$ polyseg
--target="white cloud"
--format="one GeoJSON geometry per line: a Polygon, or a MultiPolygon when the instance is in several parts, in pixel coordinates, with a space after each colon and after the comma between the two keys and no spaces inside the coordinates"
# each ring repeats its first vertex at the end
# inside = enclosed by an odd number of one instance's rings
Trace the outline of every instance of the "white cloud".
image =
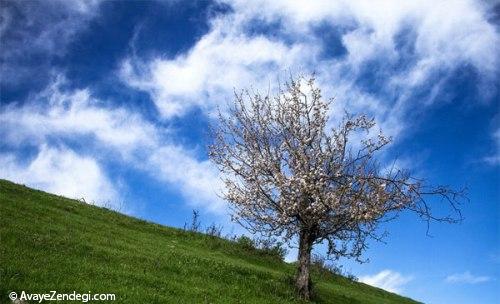
{"type": "Polygon", "coordinates": [[[0,131],[5,141],[13,145],[19,145],[27,143],[34,144],[44,144],[48,137],[54,136],[63,137],[84,136],[88,135],[93,136],[100,142],[107,146],[112,146],[123,155],[138,147],[146,148],[152,146],[157,140],[156,128],[151,124],[144,121],[140,116],[122,108],[105,108],[100,100],[93,98],[87,89],[78,89],[71,91],[63,91],[60,87],[66,83],[63,78],[59,77],[43,91],[30,99],[31,102],[20,108],[14,104],[0,112],[0,123],[3,127],[0,131]]]}
{"type": "Polygon", "coordinates": [[[465,272],[460,274],[456,274],[450,275],[446,277],[445,282],[450,283],[472,284],[476,284],[483,283],[491,281],[491,278],[487,276],[477,276],[472,274],[468,271],[465,272]]]}
{"type": "Polygon", "coordinates": [[[93,202],[99,205],[109,205],[112,207],[119,207],[118,194],[116,190],[97,162],[92,158],[80,155],[68,149],[62,148],[52,148],[42,144],[36,157],[27,163],[23,164],[12,155],[8,154],[0,154],[0,177],[53,193],[77,199],[83,198],[88,202],[93,202]]]}
{"type": "Polygon", "coordinates": [[[155,125],[145,120],[142,116],[124,108],[106,106],[106,102],[93,97],[87,89],[63,90],[66,81],[59,76],[46,90],[32,97],[31,101],[22,106],[12,105],[0,111],[0,135],[12,149],[22,149],[27,146],[34,146],[40,149],[39,156],[30,164],[24,167],[10,154],[3,155],[3,162],[9,165],[4,177],[32,185],[50,192],[73,196],[81,192],[84,198],[100,202],[109,200],[116,204],[120,197],[113,194],[113,182],[107,181],[101,171],[99,163],[105,163],[110,155],[123,165],[143,171],[172,186],[172,188],[182,194],[192,206],[220,213],[225,211],[225,204],[216,194],[221,188],[218,172],[213,164],[206,160],[200,160],[194,152],[174,143],[175,138],[169,130],[155,125]],[[55,137],[60,141],[73,140],[86,140],[80,152],[87,152],[90,156],[83,158],[68,147],[61,149],[52,147],[50,143],[55,137]],[[100,184],[110,191],[103,191],[103,197],[97,196],[100,184]],[[82,170],[86,172],[85,165],[89,165],[88,174],[73,172],[82,170]],[[47,182],[43,182],[44,177],[52,177],[47,182]],[[62,163],[56,163],[60,154],[62,163]]]}
{"type": "Polygon", "coordinates": [[[131,59],[125,60],[120,71],[123,80],[131,86],[149,92],[162,115],[167,118],[184,114],[190,107],[197,106],[207,109],[232,97],[231,93],[235,87],[244,88],[252,85],[258,88],[266,87],[272,78],[277,66],[290,66],[299,58],[301,53],[314,53],[314,48],[306,48],[301,45],[288,46],[280,41],[275,41],[263,36],[249,37],[233,32],[226,19],[214,21],[212,31],[199,40],[191,51],[172,60],[158,58],[145,64],[131,59]]]}
{"type": "Polygon", "coordinates": [[[370,285],[381,288],[388,291],[396,293],[400,293],[403,289],[404,285],[414,279],[410,276],[404,276],[398,272],[390,270],[384,270],[374,275],[368,275],[359,277],[359,281],[364,283],[370,285]]]}
{"type": "Polygon", "coordinates": [[[146,169],[158,178],[176,186],[187,199],[188,204],[195,207],[203,207],[213,212],[222,213],[226,211],[226,205],[222,199],[218,196],[221,192],[223,186],[219,177],[219,172],[209,160],[199,161],[194,155],[182,147],[173,145],[165,145],[155,150],[147,160],[146,169]]]}
{"type": "Polygon", "coordinates": [[[357,24],[357,30],[344,34],[344,41],[353,62],[359,62],[380,54],[375,53],[382,51],[386,54],[398,55],[394,49],[396,36],[405,26],[409,26],[416,31],[415,46],[417,52],[424,58],[435,58],[453,65],[458,60],[467,60],[473,63],[480,71],[496,69],[495,63],[498,59],[494,52],[497,48],[498,36],[493,25],[489,24],[486,18],[488,7],[476,1],[452,0],[436,2],[428,0],[403,2],[395,0],[388,0],[376,2],[367,0],[357,1],[292,1],[280,0],[271,2],[265,1],[224,1],[233,5],[238,15],[248,20],[252,18],[263,19],[268,21],[282,19],[288,28],[297,33],[324,21],[336,25],[357,24]]]}
{"type": "Polygon", "coordinates": [[[494,90],[493,80],[497,77],[499,36],[494,26],[487,21],[488,6],[471,1],[417,1],[405,2],[388,0],[380,2],[363,1],[221,1],[232,6],[233,12],[211,20],[211,29],[187,53],[171,58],[158,57],[146,62],[133,57],[125,59],[121,69],[122,79],[131,86],[148,92],[166,119],[183,114],[192,107],[199,107],[208,112],[217,104],[223,104],[232,97],[233,88],[246,88],[250,86],[264,91],[285,71],[316,71],[325,96],[337,96],[337,110],[363,111],[375,116],[388,134],[396,135],[406,127],[408,114],[416,110],[421,111],[426,104],[434,103],[447,77],[458,68],[467,65],[474,67],[480,76],[483,91],[494,90]],[[340,38],[347,52],[347,56],[330,59],[322,58],[323,44],[321,34],[314,31],[319,24],[327,24],[333,27],[346,29],[340,38]],[[356,81],[366,72],[366,63],[377,61],[381,66],[371,69],[381,93],[369,92],[356,81]],[[248,28],[259,22],[279,25],[276,33],[249,34],[248,28]],[[407,34],[407,42],[413,54],[407,54],[397,47],[398,35],[407,34]],[[427,95],[417,101],[411,99],[413,93],[424,85],[429,86],[427,95]]]}

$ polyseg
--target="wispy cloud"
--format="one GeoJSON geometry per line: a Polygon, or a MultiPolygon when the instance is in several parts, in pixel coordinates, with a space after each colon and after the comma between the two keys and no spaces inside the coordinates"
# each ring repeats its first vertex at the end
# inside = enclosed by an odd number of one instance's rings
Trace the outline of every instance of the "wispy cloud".
{"type": "Polygon", "coordinates": [[[500,128],[499,128],[492,134],[492,138],[494,142],[494,152],[487,156],[483,158],[483,161],[488,164],[493,166],[500,165],[500,128]]]}
{"type": "Polygon", "coordinates": [[[465,65],[472,67],[480,77],[479,82],[485,91],[496,89],[493,82],[498,71],[497,52],[500,39],[495,27],[487,21],[487,7],[472,1],[448,1],[437,4],[432,1],[417,1],[411,2],[385,1],[383,5],[369,1],[250,1],[223,1],[233,8],[232,13],[218,16],[211,20],[211,29],[187,52],[172,58],[157,57],[150,60],[142,60],[133,56],[124,59],[120,73],[123,81],[133,87],[148,92],[165,119],[185,114],[193,106],[209,112],[216,104],[220,104],[230,98],[234,87],[243,88],[252,87],[265,92],[281,71],[304,72],[316,71],[319,81],[325,89],[324,96],[337,96],[337,110],[362,111],[374,115],[389,135],[397,135],[409,122],[408,115],[436,101],[449,76],[465,65]],[[346,54],[324,56],[329,46],[318,29],[319,25],[339,29],[337,38],[346,54]],[[367,89],[361,80],[371,73],[378,89],[367,89]],[[258,22],[275,30],[256,32],[253,25],[258,22]]]}
{"type": "Polygon", "coordinates": [[[150,123],[146,122],[138,115],[118,106],[113,108],[106,107],[106,103],[92,96],[88,89],[63,90],[62,87],[67,84],[63,76],[59,75],[41,92],[31,97],[29,102],[20,107],[15,104],[4,108],[0,113],[0,122],[3,126],[0,131],[5,141],[12,145],[39,144],[46,142],[49,137],[54,136],[61,138],[66,138],[74,136],[92,136],[96,139],[93,143],[100,143],[114,147],[123,154],[138,146],[147,147],[153,145],[157,136],[155,127],[150,123]]]}
{"type": "Polygon", "coordinates": [[[23,163],[13,155],[4,153],[0,155],[1,178],[5,178],[19,183],[23,183],[35,188],[76,199],[84,198],[87,202],[91,202],[100,205],[104,205],[115,208],[120,207],[119,194],[96,160],[91,157],[80,155],[70,149],[50,147],[46,145],[42,145],[35,158],[28,163],[23,163]]]}
{"type": "Polygon", "coordinates": [[[391,292],[398,293],[402,293],[404,285],[413,280],[413,276],[405,276],[396,271],[390,270],[383,270],[376,274],[372,275],[368,275],[359,277],[359,281],[364,283],[370,285],[384,289],[391,292]]]}
{"type": "Polygon", "coordinates": [[[209,211],[221,214],[226,211],[226,205],[218,195],[223,190],[223,185],[216,167],[209,160],[201,160],[196,157],[193,152],[175,144],[163,144],[156,149],[146,160],[146,168],[154,176],[161,180],[176,186],[187,200],[188,204],[197,208],[204,208],[209,211]]]}
{"type": "Polygon", "coordinates": [[[242,88],[253,86],[257,88],[262,88],[268,85],[271,76],[277,67],[293,66],[303,53],[311,54],[315,52],[312,46],[306,46],[298,44],[290,46],[281,41],[276,41],[263,36],[257,37],[248,37],[237,31],[231,31],[235,28],[225,19],[213,21],[212,31],[203,37],[187,54],[183,54],[172,60],[164,60],[159,58],[147,63],[130,58],[124,61],[120,73],[123,80],[132,87],[149,92],[160,112],[166,119],[185,114],[191,107],[199,107],[209,111],[214,105],[232,97],[232,92],[235,87],[242,88]]]}
{"type": "Polygon", "coordinates": [[[488,282],[492,280],[492,278],[488,276],[480,276],[471,274],[469,271],[465,271],[467,272],[457,274],[453,274],[446,277],[445,282],[449,283],[466,284],[476,284],[488,282]]]}
{"type": "Polygon", "coordinates": [[[124,166],[145,172],[159,180],[174,186],[187,200],[190,205],[218,213],[225,211],[225,204],[217,195],[222,186],[218,177],[218,170],[206,159],[198,158],[196,152],[175,143],[175,136],[168,129],[145,120],[142,116],[121,107],[108,107],[104,101],[94,97],[87,88],[67,90],[63,89],[66,82],[63,76],[58,76],[48,87],[22,106],[13,105],[0,109],[0,135],[4,140],[4,144],[17,151],[30,147],[37,149],[37,156],[32,159],[20,159],[19,154],[5,152],[0,160],[3,169],[0,173],[0,177],[22,182],[41,189],[76,198],[83,198],[100,203],[110,202],[116,204],[121,200],[116,189],[116,183],[110,182],[102,169],[110,157],[124,166]],[[66,145],[67,141],[79,141],[87,143],[76,148],[66,145]]]}

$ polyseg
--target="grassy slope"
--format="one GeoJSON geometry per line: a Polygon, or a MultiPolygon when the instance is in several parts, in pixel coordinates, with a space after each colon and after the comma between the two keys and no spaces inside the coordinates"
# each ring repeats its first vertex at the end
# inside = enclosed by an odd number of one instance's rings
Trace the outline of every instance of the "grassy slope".
{"type": "MultiPolygon", "coordinates": [[[[294,271],[294,266],[257,253],[244,250],[238,244],[225,240],[150,223],[101,208],[86,205],[76,201],[34,190],[0,179],[0,303],[8,302],[7,295],[9,291],[46,292],[53,290],[68,292],[116,293],[120,303],[296,303],[290,281],[294,271]]],[[[315,303],[417,303],[409,299],[339,277],[315,275],[313,279],[317,293],[315,303]]]]}

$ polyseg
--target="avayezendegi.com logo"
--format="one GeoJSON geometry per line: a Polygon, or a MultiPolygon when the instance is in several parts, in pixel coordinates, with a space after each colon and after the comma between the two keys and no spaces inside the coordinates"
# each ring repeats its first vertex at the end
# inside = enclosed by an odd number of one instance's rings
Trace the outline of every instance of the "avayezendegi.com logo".
{"type": "Polygon", "coordinates": [[[109,293],[98,293],[94,294],[89,292],[87,293],[77,293],[75,290],[71,293],[59,293],[56,291],[51,291],[47,293],[29,293],[22,291],[19,293],[13,291],[9,293],[9,298],[15,303],[23,303],[28,301],[32,302],[35,301],[41,303],[44,301],[78,301],[84,303],[91,301],[114,301],[116,298],[115,294],[109,293]]]}

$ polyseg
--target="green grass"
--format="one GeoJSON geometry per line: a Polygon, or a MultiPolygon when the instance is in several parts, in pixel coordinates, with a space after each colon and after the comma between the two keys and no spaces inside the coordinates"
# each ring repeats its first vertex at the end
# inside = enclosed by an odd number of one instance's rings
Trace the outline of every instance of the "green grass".
{"type": "MultiPolygon", "coordinates": [[[[10,291],[37,293],[45,293],[50,291],[88,293],[116,293],[118,303],[299,303],[296,298],[291,283],[295,268],[291,265],[255,250],[249,250],[236,243],[223,239],[154,224],[108,210],[32,189],[0,179],[0,303],[10,303],[7,296],[10,291]]],[[[315,291],[314,303],[388,303],[418,303],[409,299],[338,276],[317,274],[313,276],[315,291]]]]}

